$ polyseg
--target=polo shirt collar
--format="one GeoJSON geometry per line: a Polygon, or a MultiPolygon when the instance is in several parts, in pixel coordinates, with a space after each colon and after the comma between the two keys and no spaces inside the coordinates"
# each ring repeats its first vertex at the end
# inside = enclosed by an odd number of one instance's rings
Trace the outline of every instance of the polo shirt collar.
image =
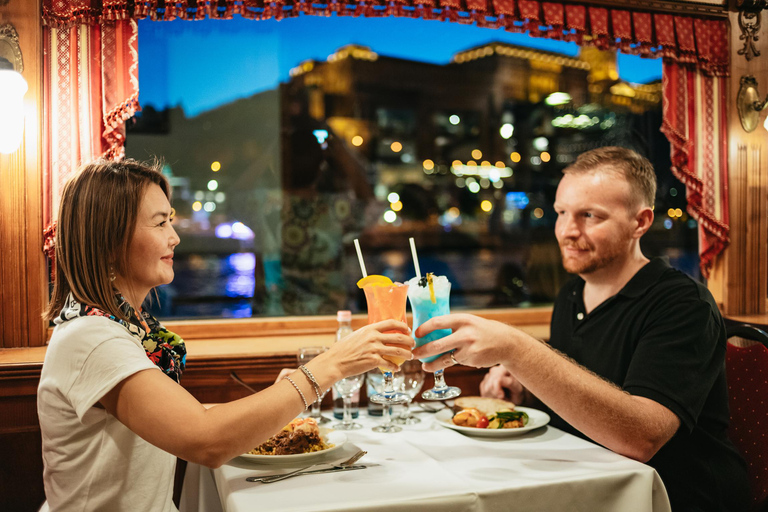
{"type": "MultiPolygon", "coordinates": [[[[616,295],[622,295],[631,298],[639,297],[643,294],[660,279],[661,275],[667,270],[671,268],[666,258],[656,257],[652,259],[637,272],[616,295]]],[[[585,282],[581,277],[577,277],[577,282],[576,282],[571,295],[568,299],[573,302],[581,302],[583,295],[583,291],[585,282]]]]}
{"type": "Polygon", "coordinates": [[[638,297],[642,295],[657,282],[665,271],[671,268],[665,258],[657,257],[652,259],[635,274],[618,293],[617,295],[623,295],[630,298],[638,297]]]}

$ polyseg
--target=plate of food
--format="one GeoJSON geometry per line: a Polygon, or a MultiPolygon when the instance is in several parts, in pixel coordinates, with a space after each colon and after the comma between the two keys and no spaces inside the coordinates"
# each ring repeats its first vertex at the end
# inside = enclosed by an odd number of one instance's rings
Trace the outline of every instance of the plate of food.
{"type": "Polygon", "coordinates": [[[436,414],[435,419],[441,425],[467,435],[481,437],[506,437],[518,435],[543,427],[549,423],[550,418],[547,413],[534,409],[516,406],[510,402],[497,399],[482,397],[461,397],[456,399],[453,409],[444,409],[436,414]]]}
{"type": "Polygon", "coordinates": [[[262,464],[275,464],[309,460],[322,457],[341,448],[347,440],[345,433],[328,429],[319,428],[315,420],[311,418],[295,418],[278,433],[246,454],[239,455],[244,459],[262,464]]]}

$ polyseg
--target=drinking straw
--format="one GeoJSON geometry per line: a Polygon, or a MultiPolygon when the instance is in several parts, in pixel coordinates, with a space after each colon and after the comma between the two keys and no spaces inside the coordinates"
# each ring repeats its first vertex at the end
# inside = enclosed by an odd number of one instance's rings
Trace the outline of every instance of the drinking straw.
{"type": "Polygon", "coordinates": [[[410,245],[414,264],[416,273],[418,278],[421,279],[421,275],[419,263],[415,246],[414,238],[410,236],[409,241],[410,245]]]}
{"type": "Polygon", "coordinates": [[[367,277],[367,273],[363,259],[358,239],[354,239],[354,243],[362,273],[363,277],[363,278],[367,277]]]}

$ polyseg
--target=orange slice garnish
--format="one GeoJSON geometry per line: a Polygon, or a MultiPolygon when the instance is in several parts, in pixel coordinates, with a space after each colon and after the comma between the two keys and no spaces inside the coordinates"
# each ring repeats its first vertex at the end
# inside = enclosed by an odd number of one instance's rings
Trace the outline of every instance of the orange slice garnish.
{"type": "Polygon", "coordinates": [[[393,281],[387,277],[383,275],[368,275],[367,277],[360,279],[357,283],[358,288],[363,288],[370,285],[377,286],[389,286],[393,285],[393,281]]]}

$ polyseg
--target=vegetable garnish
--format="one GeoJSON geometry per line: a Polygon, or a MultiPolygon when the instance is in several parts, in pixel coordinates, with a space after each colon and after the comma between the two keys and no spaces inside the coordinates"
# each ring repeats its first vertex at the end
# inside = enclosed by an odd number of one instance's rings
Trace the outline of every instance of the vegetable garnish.
{"type": "Polygon", "coordinates": [[[490,420],[498,419],[499,420],[497,428],[502,428],[506,422],[519,420],[522,421],[523,426],[527,425],[529,421],[529,417],[527,413],[520,411],[502,411],[496,413],[490,417],[490,420]]]}

